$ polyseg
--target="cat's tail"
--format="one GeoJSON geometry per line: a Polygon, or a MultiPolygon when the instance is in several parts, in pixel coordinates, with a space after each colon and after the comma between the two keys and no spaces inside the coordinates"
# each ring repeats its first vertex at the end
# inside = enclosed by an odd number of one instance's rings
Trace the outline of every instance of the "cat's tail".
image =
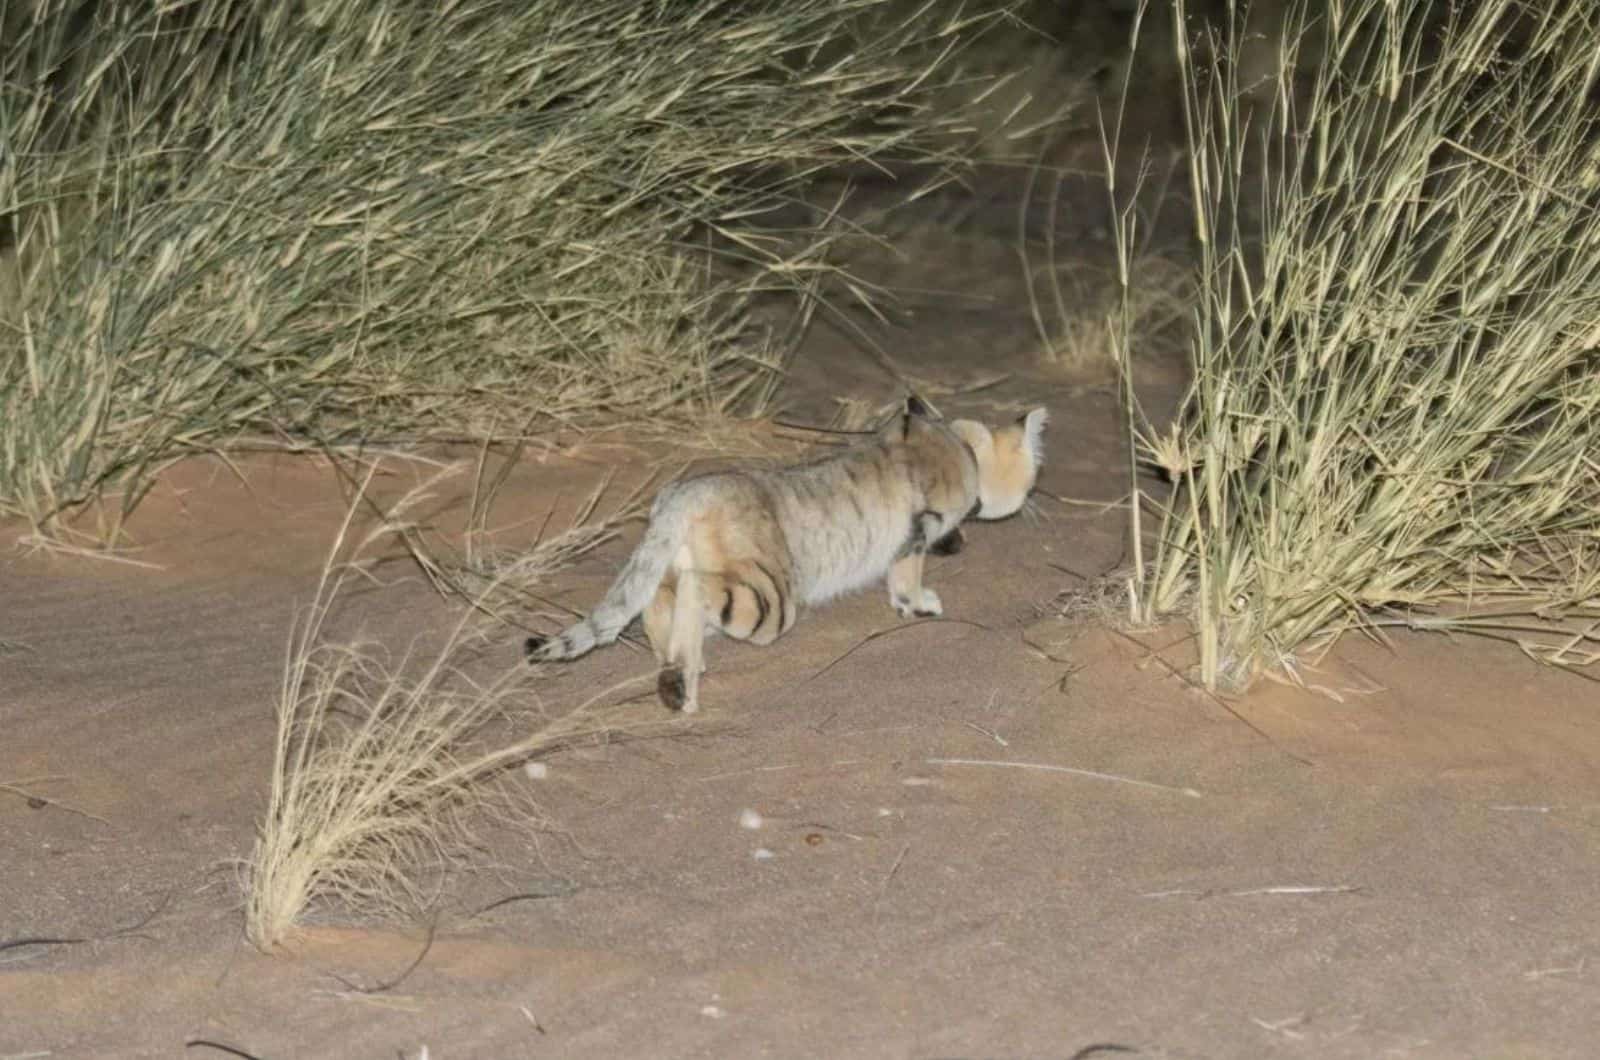
{"type": "Polygon", "coordinates": [[[573,659],[616,640],[622,631],[646,606],[661,583],[678,549],[686,536],[691,514],[688,496],[680,489],[667,487],[655,499],[645,535],[602,600],[586,618],[554,636],[535,635],[527,638],[523,649],[530,663],[573,659]]]}

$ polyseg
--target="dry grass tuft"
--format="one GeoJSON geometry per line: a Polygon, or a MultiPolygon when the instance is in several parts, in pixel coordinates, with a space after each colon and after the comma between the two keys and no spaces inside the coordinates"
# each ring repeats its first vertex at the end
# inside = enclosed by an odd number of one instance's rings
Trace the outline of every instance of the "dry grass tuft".
{"type": "Polygon", "coordinates": [[[473,491],[460,549],[443,546],[425,554],[419,551],[414,554],[437,587],[460,596],[483,613],[500,620],[538,598],[535,592],[550,576],[596,548],[616,538],[622,527],[646,515],[653,478],[645,479],[623,497],[611,499],[615,476],[606,474],[573,513],[565,530],[549,534],[554,507],[545,514],[532,547],[511,549],[500,546],[488,524],[499,490],[520,456],[520,446],[503,455],[501,467],[490,476],[489,448],[484,446],[475,465],[473,491]]]}
{"type": "MultiPolygon", "coordinates": [[[[1243,86],[1226,58],[1200,70],[1182,42],[1195,226],[1202,262],[1192,387],[1179,423],[1166,433],[1142,432],[1143,452],[1173,483],[1159,509],[1154,551],[1146,557],[1134,506],[1139,558],[1133,590],[1145,618],[1187,613],[1199,633],[1200,677],[1209,688],[1244,688],[1258,675],[1357,628],[1377,636],[1393,625],[1503,636],[1542,661],[1572,667],[1600,660],[1600,114],[1594,110],[1600,10],[1586,0],[1530,5],[1510,0],[1444,7],[1419,0],[1329,0],[1288,19],[1292,28],[1316,13],[1317,33],[1284,37],[1272,84],[1243,86]]],[[[1237,55],[1240,27],[1208,54],[1237,55]]]]}
{"type": "MultiPolygon", "coordinates": [[[[1043,167],[1033,167],[1019,211],[1016,250],[1027,286],[1028,306],[1040,344],[1040,359],[1073,382],[1103,382],[1116,379],[1123,368],[1134,369],[1141,364],[1176,364],[1188,347],[1197,293],[1193,265],[1156,248],[1156,234],[1163,206],[1167,203],[1178,164],[1175,156],[1160,168],[1161,181],[1153,184],[1151,159],[1141,159],[1131,203],[1121,207],[1116,235],[1103,255],[1097,238],[1090,246],[1077,245],[1064,257],[1057,242],[1073,207],[1063,208],[1063,197],[1077,198],[1068,190],[1081,183],[1080,174],[1051,174],[1043,167]],[[1034,200],[1040,196],[1040,177],[1051,177],[1043,196],[1045,223],[1042,238],[1029,238],[1028,221],[1034,200]]],[[[1104,135],[1099,138],[1113,190],[1116,186],[1116,157],[1104,135]]]]}
{"type": "Polygon", "coordinates": [[[1068,378],[1077,381],[1115,380],[1122,364],[1119,351],[1126,350],[1131,354],[1130,364],[1177,361],[1188,339],[1187,326],[1194,310],[1193,271],[1164,256],[1151,253],[1135,260],[1130,271],[1130,284],[1124,289],[1114,272],[1080,264],[1042,264],[1033,268],[1028,278],[1030,307],[1041,346],[1041,359],[1068,378]],[[1041,301],[1041,287],[1049,301],[1041,301]]]}
{"type": "Polygon", "coordinates": [[[1031,159],[1074,119],[1092,112],[1094,61],[1078,53],[1082,43],[1071,36],[1070,19],[1061,19],[1060,4],[1005,4],[1009,17],[985,35],[982,45],[968,50],[957,62],[958,75],[947,82],[930,102],[930,110],[950,117],[949,136],[960,150],[984,162],[1017,163],[1031,159]],[[1038,20],[1040,14],[1056,17],[1038,20]]]}
{"type": "Polygon", "coordinates": [[[947,147],[917,148],[942,124],[920,105],[944,80],[930,65],[958,53],[981,18],[876,0],[639,4],[629,0],[490,0],[472,5],[212,0],[173,6],[45,0],[0,11],[0,515],[23,516],[41,533],[63,534],[62,515],[92,502],[110,502],[97,538],[112,539],[164,460],[253,433],[324,442],[513,435],[578,416],[648,417],[670,407],[758,408],[770,393],[787,343],[751,316],[756,301],[775,294],[809,305],[827,275],[834,219],[827,211],[784,211],[816,173],[888,154],[943,166],[957,161],[947,147]]]}
{"type": "MultiPolygon", "coordinates": [[[[364,551],[377,539],[399,532],[432,480],[412,491],[361,542],[351,545],[355,516],[366,508],[361,499],[352,504],[323,569],[313,601],[292,627],[279,702],[270,801],[246,870],[246,933],[253,944],[267,951],[287,940],[311,906],[328,901],[360,916],[418,912],[432,901],[424,885],[433,868],[452,859],[470,837],[473,816],[498,812],[524,822],[537,821],[537,810],[500,783],[509,769],[537,755],[578,740],[621,731],[636,732],[671,724],[653,710],[648,718],[597,712],[618,689],[608,689],[571,712],[552,718],[530,716],[532,670],[518,659],[508,670],[483,678],[485,637],[477,608],[469,607],[436,648],[412,648],[396,660],[375,643],[331,638],[326,622],[348,579],[359,575],[364,551]],[[510,725],[526,733],[497,744],[490,735],[510,725]]],[[[579,534],[543,557],[547,570],[556,558],[569,558],[598,540],[579,526],[579,534]]],[[[371,472],[361,484],[363,498],[371,472]]]]}

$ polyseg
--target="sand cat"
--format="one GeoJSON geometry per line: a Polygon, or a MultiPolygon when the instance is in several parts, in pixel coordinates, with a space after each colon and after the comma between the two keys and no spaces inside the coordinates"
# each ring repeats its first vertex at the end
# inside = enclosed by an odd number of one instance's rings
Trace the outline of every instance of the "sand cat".
{"type": "Polygon", "coordinates": [[[760,645],[769,644],[794,624],[799,606],[819,603],[886,577],[891,605],[904,617],[941,614],[939,595],[922,584],[925,552],[957,552],[962,544],[959,527],[964,518],[1000,519],[1019,511],[1032,487],[1041,461],[1046,409],[1037,407],[1008,427],[993,430],[970,420],[942,421],[914,396],[898,416],[866,442],[809,463],[787,468],[708,473],[669,484],[655,497],[646,534],[613,585],[589,617],[554,637],[531,636],[524,647],[530,662],[572,659],[614,640],[634,617],[642,613],[644,629],[661,666],[657,691],[666,707],[695,712],[706,628],[760,645]]]}

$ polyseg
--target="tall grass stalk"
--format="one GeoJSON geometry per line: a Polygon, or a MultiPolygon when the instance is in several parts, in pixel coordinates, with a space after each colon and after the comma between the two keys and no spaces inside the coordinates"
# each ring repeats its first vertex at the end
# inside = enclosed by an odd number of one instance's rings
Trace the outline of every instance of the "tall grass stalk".
{"type": "Polygon", "coordinates": [[[1243,688],[1267,667],[1288,666],[1347,631],[1405,626],[1500,635],[1547,662],[1577,666],[1600,658],[1600,129],[1600,10],[1587,0],[1440,5],[1418,0],[1336,0],[1299,7],[1281,44],[1276,80],[1264,86],[1238,84],[1239,13],[1202,62],[1188,43],[1185,3],[1175,2],[1201,284],[1193,352],[1195,377],[1178,424],[1160,436],[1144,431],[1144,452],[1172,481],[1135,594],[1140,617],[1191,616],[1200,640],[1200,676],[1209,688],[1243,688]]]}
{"type": "Polygon", "coordinates": [[[187,4],[111,4],[43,0],[0,5],[0,511],[57,533],[63,512],[110,497],[110,537],[165,460],[255,431],[338,441],[380,436],[489,436],[498,424],[539,425],[582,415],[646,416],[683,403],[709,410],[760,402],[773,384],[783,348],[750,318],[753,300],[771,291],[811,299],[829,270],[826,210],[796,228],[794,205],[808,178],[834,164],[897,156],[943,161],[916,148],[935,121],[918,103],[940,83],[927,58],[957,52],[973,24],[956,8],[907,7],[889,0],[709,0],[697,3],[531,0],[427,4],[202,0],[187,4]]]}

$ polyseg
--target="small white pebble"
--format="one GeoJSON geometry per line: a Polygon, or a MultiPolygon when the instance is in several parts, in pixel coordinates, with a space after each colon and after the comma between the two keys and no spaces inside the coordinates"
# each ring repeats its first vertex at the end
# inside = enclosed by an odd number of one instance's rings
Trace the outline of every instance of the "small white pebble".
{"type": "Polygon", "coordinates": [[[756,860],[768,860],[775,857],[774,851],[763,847],[755,850],[753,856],[756,860]]]}
{"type": "Polygon", "coordinates": [[[718,1020],[724,1016],[724,1011],[719,1007],[715,1005],[704,1005],[700,1011],[701,1015],[718,1020]]]}
{"type": "Polygon", "coordinates": [[[534,761],[530,761],[524,764],[524,771],[527,777],[531,779],[545,779],[548,775],[548,767],[546,763],[534,761]]]}
{"type": "Polygon", "coordinates": [[[753,830],[760,829],[764,823],[761,814],[755,810],[747,808],[741,811],[739,818],[740,826],[746,829],[753,830]]]}
{"type": "Polygon", "coordinates": [[[918,776],[909,776],[902,779],[902,784],[908,786],[926,786],[932,784],[933,780],[930,778],[918,776]]]}
{"type": "Polygon", "coordinates": [[[885,807],[881,807],[877,809],[877,816],[881,818],[892,816],[894,812],[891,808],[885,807]]]}

